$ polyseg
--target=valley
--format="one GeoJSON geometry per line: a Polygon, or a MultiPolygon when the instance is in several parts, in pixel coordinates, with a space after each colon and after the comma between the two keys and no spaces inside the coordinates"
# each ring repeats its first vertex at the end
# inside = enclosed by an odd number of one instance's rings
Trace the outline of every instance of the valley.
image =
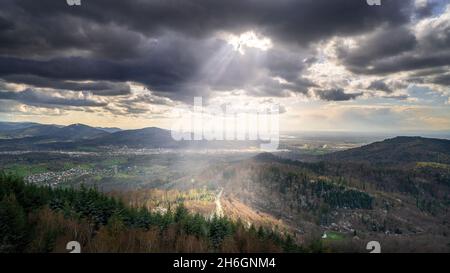
{"type": "Polygon", "coordinates": [[[355,140],[335,139],[291,138],[282,140],[282,149],[273,153],[263,153],[254,148],[251,143],[243,143],[238,149],[231,149],[225,144],[216,143],[214,148],[200,143],[194,147],[166,140],[167,132],[161,129],[150,128],[141,130],[108,132],[70,139],[61,136],[43,135],[0,140],[0,169],[7,174],[22,177],[27,183],[59,189],[94,188],[135,208],[144,207],[150,211],[164,214],[182,204],[192,213],[197,213],[208,219],[225,216],[251,230],[261,228],[282,234],[289,234],[298,245],[310,245],[320,241],[321,251],[338,252],[365,252],[365,242],[373,240],[381,241],[385,252],[419,252],[425,250],[435,252],[450,251],[450,140],[410,137],[395,137],[370,144],[362,142],[372,140],[359,138],[355,140]],[[7,147],[14,140],[25,145],[7,147]],[[146,139],[137,143],[139,137],[146,139]]]}

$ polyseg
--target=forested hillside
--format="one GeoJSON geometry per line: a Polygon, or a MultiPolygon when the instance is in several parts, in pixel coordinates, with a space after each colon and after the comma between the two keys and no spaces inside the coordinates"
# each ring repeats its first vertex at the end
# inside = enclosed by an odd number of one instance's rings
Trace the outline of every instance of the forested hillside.
{"type": "Polygon", "coordinates": [[[303,162],[281,158],[270,154],[261,154],[250,160],[220,164],[206,170],[199,176],[195,178],[196,183],[195,187],[202,187],[201,181],[211,181],[212,186],[223,187],[225,198],[238,200],[255,211],[269,214],[292,227],[300,240],[306,239],[316,232],[336,232],[343,236],[335,250],[339,251],[345,248],[342,243],[347,240],[349,244],[358,243],[361,238],[383,240],[384,250],[395,252],[414,252],[426,248],[430,251],[442,251],[449,248],[448,240],[449,228],[448,224],[449,206],[449,170],[447,164],[432,162],[411,162],[393,165],[384,163],[377,164],[355,161],[337,161],[303,162]]]}
{"type": "Polygon", "coordinates": [[[214,217],[207,219],[199,214],[191,214],[181,205],[162,213],[151,212],[144,208],[134,208],[126,206],[122,201],[105,195],[94,189],[55,189],[26,184],[21,179],[1,174],[0,179],[0,252],[68,252],[65,248],[67,242],[74,240],[81,243],[82,252],[272,252],[295,251],[321,251],[320,246],[301,248],[296,245],[290,236],[260,228],[246,227],[239,221],[232,221],[226,218],[214,217]]]}
{"type": "Polygon", "coordinates": [[[361,162],[397,164],[423,161],[430,162],[434,162],[448,164],[450,163],[450,140],[418,137],[408,137],[402,136],[384,140],[384,141],[372,143],[361,147],[325,155],[323,159],[327,160],[344,161],[361,162]]]}

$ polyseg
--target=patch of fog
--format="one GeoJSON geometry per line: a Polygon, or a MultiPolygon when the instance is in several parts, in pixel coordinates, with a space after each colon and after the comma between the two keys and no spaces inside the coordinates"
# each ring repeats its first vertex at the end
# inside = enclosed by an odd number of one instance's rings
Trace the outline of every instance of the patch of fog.
{"type": "MultiPolygon", "coordinates": [[[[124,148],[119,149],[113,149],[108,151],[107,154],[118,155],[124,155],[128,154],[141,155],[166,154],[195,154],[216,155],[239,154],[257,154],[265,151],[258,149],[251,149],[253,148],[246,149],[215,149],[152,149],[146,148],[138,149],[124,148]]],[[[281,149],[276,152],[290,151],[286,149],[281,149]]]]}

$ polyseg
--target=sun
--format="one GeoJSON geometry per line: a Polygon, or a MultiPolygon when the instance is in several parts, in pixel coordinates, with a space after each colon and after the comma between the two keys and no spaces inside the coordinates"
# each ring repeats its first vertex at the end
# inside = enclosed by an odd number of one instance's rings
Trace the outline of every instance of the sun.
{"type": "Polygon", "coordinates": [[[273,47],[271,39],[257,34],[253,31],[248,31],[239,35],[230,34],[226,35],[225,40],[231,45],[232,45],[234,50],[244,55],[247,48],[255,48],[264,51],[266,51],[273,47]]]}

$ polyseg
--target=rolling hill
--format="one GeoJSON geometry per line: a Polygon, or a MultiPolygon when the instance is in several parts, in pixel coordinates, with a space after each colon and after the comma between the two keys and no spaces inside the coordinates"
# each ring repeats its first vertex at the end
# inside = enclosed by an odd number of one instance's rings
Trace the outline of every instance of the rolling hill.
{"type": "Polygon", "coordinates": [[[92,147],[109,146],[139,148],[174,148],[181,147],[183,144],[172,139],[170,131],[154,127],[132,130],[122,130],[118,128],[96,128],[81,124],[74,124],[67,126],[48,125],[39,124],[7,131],[0,131],[4,139],[0,139],[0,149],[6,150],[41,149],[75,149],[78,147],[92,147]]]}
{"type": "Polygon", "coordinates": [[[149,127],[151,128],[147,128],[132,130],[125,130],[109,134],[104,135],[100,137],[81,142],[83,145],[90,146],[115,146],[122,147],[124,146],[138,148],[174,148],[179,146],[179,143],[173,140],[171,136],[170,131],[154,127],[149,127]]]}
{"type": "Polygon", "coordinates": [[[96,127],[96,128],[104,131],[108,133],[113,133],[118,132],[123,130],[121,128],[113,127],[96,127]]]}
{"type": "Polygon", "coordinates": [[[4,134],[6,136],[9,138],[13,139],[30,137],[49,136],[53,136],[58,132],[61,127],[54,125],[45,125],[37,124],[39,125],[35,125],[28,127],[12,130],[4,134]]]}
{"type": "Polygon", "coordinates": [[[37,124],[33,124],[30,126],[25,126],[11,130],[3,131],[2,135],[11,139],[27,138],[34,137],[42,137],[51,139],[72,140],[77,140],[98,137],[107,134],[104,130],[91,127],[86,125],[80,124],[75,124],[67,126],[51,125],[37,124]]]}
{"type": "MultiPolygon", "coordinates": [[[[234,162],[220,163],[210,167],[194,178],[195,183],[194,187],[208,186],[222,188],[224,199],[242,203],[246,207],[245,211],[253,211],[260,215],[265,214],[278,219],[295,230],[297,238],[319,231],[328,233],[333,232],[353,236],[352,243],[356,242],[364,236],[382,241],[385,250],[395,251],[396,247],[402,251],[414,251],[420,240],[431,251],[447,251],[450,247],[446,242],[449,230],[448,221],[449,217],[450,175],[446,164],[373,164],[367,160],[386,162],[396,159],[390,150],[396,145],[410,148],[410,152],[419,157],[402,159],[402,150],[395,151],[403,162],[410,162],[416,160],[433,160],[438,149],[444,149],[449,142],[435,139],[401,138],[391,139],[372,145],[351,150],[353,157],[346,154],[346,160],[330,160],[315,162],[304,162],[280,158],[276,155],[265,153],[260,154],[250,159],[234,162]],[[361,159],[361,152],[375,148],[379,149],[375,156],[361,159]],[[392,244],[397,239],[401,241],[392,244]]],[[[440,158],[450,154],[447,150],[440,150],[440,158]]]]}
{"type": "Polygon", "coordinates": [[[334,153],[323,156],[321,159],[335,161],[345,161],[379,163],[398,163],[421,162],[434,162],[448,164],[450,163],[450,140],[418,137],[405,137],[401,136],[374,143],[364,146],[334,153]]]}
{"type": "Polygon", "coordinates": [[[52,135],[57,138],[73,140],[89,139],[104,136],[109,134],[103,130],[91,127],[86,125],[80,124],[74,124],[59,129],[55,131],[52,135]]]}
{"type": "Polygon", "coordinates": [[[22,128],[18,128],[13,130],[0,130],[0,136],[4,139],[0,139],[0,150],[26,150],[49,149],[72,149],[76,148],[79,142],[87,139],[91,139],[103,136],[110,134],[109,133],[101,129],[96,128],[81,124],[75,124],[67,126],[35,124],[22,128]]]}
{"type": "Polygon", "coordinates": [[[39,125],[38,123],[28,122],[0,122],[0,133],[14,130],[18,129],[22,129],[33,126],[38,125],[39,125]]]}
{"type": "Polygon", "coordinates": [[[131,130],[123,130],[116,128],[91,127],[83,124],[74,124],[67,126],[38,124],[36,123],[20,123],[14,124],[0,123],[0,149],[4,150],[43,149],[75,149],[78,147],[88,147],[92,148],[109,146],[112,147],[147,148],[151,149],[158,148],[169,148],[174,149],[179,148],[198,149],[246,149],[254,147],[258,147],[261,143],[258,141],[210,141],[203,140],[191,141],[177,141],[172,138],[170,130],[153,127],[131,130]]]}

